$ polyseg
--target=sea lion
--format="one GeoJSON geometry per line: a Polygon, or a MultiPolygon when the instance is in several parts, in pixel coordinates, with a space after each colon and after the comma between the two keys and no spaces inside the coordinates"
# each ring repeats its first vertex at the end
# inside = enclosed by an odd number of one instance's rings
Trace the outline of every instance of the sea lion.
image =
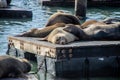
{"type": "Polygon", "coordinates": [[[49,26],[42,29],[37,28],[31,29],[31,30],[26,32],[19,35],[15,35],[17,36],[24,37],[35,37],[44,38],[45,37],[52,31],[56,28],[60,27],[64,27],[65,25],[65,23],[56,23],[53,25],[49,26]]]}
{"type": "Polygon", "coordinates": [[[63,27],[66,25],[64,24],[69,24],[69,23],[73,24],[80,25],[80,22],[78,18],[72,15],[65,13],[59,11],[59,12],[53,14],[49,19],[45,27],[46,28],[41,29],[37,28],[32,29],[26,32],[19,35],[15,35],[17,36],[24,37],[38,37],[42,38],[47,36],[51,31],[58,27],[63,27]]]}
{"type": "Polygon", "coordinates": [[[66,30],[65,31],[70,33],[78,37],[80,41],[81,40],[120,40],[120,23],[111,24],[107,24],[103,25],[104,24],[93,23],[95,24],[88,25],[90,26],[84,29],[82,29],[72,24],[65,25],[67,26],[62,30],[66,30]]]}
{"type": "Polygon", "coordinates": [[[61,27],[54,29],[46,38],[46,40],[53,43],[54,44],[62,44],[62,45],[72,42],[76,40],[78,40],[78,38],[72,34],[63,30],[64,28],[65,27],[61,27]]]}
{"type": "Polygon", "coordinates": [[[7,7],[7,1],[5,0],[0,0],[0,8],[4,8],[7,7]]]}
{"type": "Polygon", "coordinates": [[[70,14],[59,11],[50,16],[50,18],[49,18],[47,23],[46,26],[47,27],[55,24],[56,23],[60,23],[71,24],[80,25],[80,21],[77,17],[70,14]]]}
{"type": "Polygon", "coordinates": [[[113,24],[119,22],[120,22],[120,18],[118,17],[113,18],[115,17],[111,17],[107,18],[101,21],[107,24],[113,24]]]}
{"type": "Polygon", "coordinates": [[[103,24],[107,24],[101,21],[93,20],[87,20],[89,21],[85,21],[82,25],[81,23],[81,28],[83,29],[89,27],[89,25],[97,23],[95,24],[101,24],[99,25],[103,24]]]}
{"type": "Polygon", "coordinates": [[[7,56],[0,56],[0,78],[9,78],[18,77],[22,77],[24,73],[28,73],[31,69],[31,64],[25,59],[18,59],[13,57],[7,56]]]}
{"type": "Polygon", "coordinates": [[[66,24],[64,28],[63,29],[63,30],[72,34],[79,38],[79,40],[83,39],[82,40],[86,37],[87,37],[89,36],[85,35],[84,31],[82,30],[80,25],[68,24],[66,24]]]}
{"type": "Polygon", "coordinates": [[[119,23],[111,24],[107,24],[103,25],[95,24],[90,25],[88,28],[83,29],[84,33],[88,36],[89,36],[90,39],[93,40],[91,39],[96,40],[117,40],[118,39],[119,41],[120,37],[120,21],[119,23]]]}

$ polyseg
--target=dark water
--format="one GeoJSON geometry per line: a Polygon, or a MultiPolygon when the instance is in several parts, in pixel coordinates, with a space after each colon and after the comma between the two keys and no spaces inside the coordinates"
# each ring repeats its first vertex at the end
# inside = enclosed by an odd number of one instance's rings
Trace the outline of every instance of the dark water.
{"type": "MultiPolygon", "coordinates": [[[[26,31],[32,28],[37,28],[44,27],[44,26],[47,21],[47,20],[51,14],[52,14],[58,10],[62,10],[69,13],[74,14],[74,7],[69,8],[65,7],[67,8],[55,7],[48,7],[42,6],[36,2],[40,0],[12,0],[12,3],[10,4],[16,5],[23,8],[27,9],[32,10],[33,14],[33,15],[32,19],[0,19],[0,55],[4,55],[7,49],[7,41],[8,43],[7,37],[9,36],[18,34],[24,32],[22,31],[26,31]]],[[[118,8],[102,7],[98,7],[96,8],[88,8],[87,13],[87,19],[92,19],[101,20],[108,17],[120,17],[120,9],[118,8]]],[[[96,78],[94,79],[92,80],[115,80],[117,79],[109,78],[96,78]]],[[[59,80],[63,80],[65,79],[61,79],[59,80]]],[[[81,79],[76,79],[78,80],[79,80],[81,79]]],[[[71,79],[74,80],[75,80],[75,79],[71,79]]]]}

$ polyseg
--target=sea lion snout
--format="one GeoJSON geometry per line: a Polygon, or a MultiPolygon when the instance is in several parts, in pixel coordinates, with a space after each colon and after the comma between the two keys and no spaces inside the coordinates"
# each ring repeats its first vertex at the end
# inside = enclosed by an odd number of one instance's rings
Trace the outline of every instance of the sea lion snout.
{"type": "Polygon", "coordinates": [[[52,43],[57,44],[62,44],[63,45],[67,43],[67,40],[64,34],[60,33],[56,34],[52,39],[52,43]]]}

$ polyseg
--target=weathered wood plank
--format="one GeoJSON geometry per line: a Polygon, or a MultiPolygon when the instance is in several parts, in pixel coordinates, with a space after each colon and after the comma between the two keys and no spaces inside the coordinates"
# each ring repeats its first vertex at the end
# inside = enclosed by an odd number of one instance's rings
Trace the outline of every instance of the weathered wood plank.
{"type": "Polygon", "coordinates": [[[52,48],[61,48],[74,47],[81,47],[94,46],[109,46],[116,45],[114,46],[120,45],[120,41],[78,41],[67,44],[63,46],[64,45],[55,44],[49,43],[51,42],[44,41],[40,41],[39,38],[29,37],[19,37],[9,36],[9,38],[7,39],[11,40],[22,41],[29,44],[33,44],[37,45],[37,44],[41,46],[52,48]]]}

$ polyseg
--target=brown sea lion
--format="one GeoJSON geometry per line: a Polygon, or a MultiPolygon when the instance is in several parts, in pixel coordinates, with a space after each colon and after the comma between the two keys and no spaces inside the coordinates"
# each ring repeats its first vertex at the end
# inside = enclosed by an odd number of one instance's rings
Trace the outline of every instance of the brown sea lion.
{"type": "Polygon", "coordinates": [[[99,25],[103,24],[107,24],[106,23],[95,20],[87,20],[89,21],[85,21],[82,25],[81,23],[81,28],[83,29],[89,27],[89,25],[97,23],[95,24],[101,24],[99,25]]]}
{"type": "Polygon", "coordinates": [[[119,41],[120,37],[120,23],[118,22],[119,23],[111,24],[104,24],[106,25],[94,24],[91,25],[87,28],[83,29],[84,33],[90,37],[91,39],[96,40],[117,40],[118,39],[119,41]]]}
{"type": "Polygon", "coordinates": [[[102,24],[95,23],[91,25],[90,24],[88,28],[82,29],[72,24],[65,25],[67,26],[62,30],[66,30],[65,31],[70,33],[78,37],[80,41],[81,40],[120,40],[120,23],[110,24],[106,24],[104,25],[102,24]]]}
{"type": "Polygon", "coordinates": [[[55,23],[55,24],[41,29],[36,28],[32,29],[31,30],[21,34],[20,35],[16,35],[16,36],[25,37],[35,37],[44,38],[45,37],[52,31],[56,28],[60,27],[64,27],[65,25],[65,23],[55,23]]]}
{"type": "Polygon", "coordinates": [[[31,69],[31,66],[29,62],[25,59],[19,59],[8,56],[0,56],[0,78],[4,78],[13,77],[11,78],[16,77],[22,77],[24,73],[28,73],[31,69]]]}
{"type": "Polygon", "coordinates": [[[81,26],[79,25],[70,24],[66,24],[66,26],[62,29],[65,31],[71,33],[77,37],[79,38],[80,41],[82,38],[82,40],[86,37],[88,37],[81,28],[81,26]]]}
{"type": "Polygon", "coordinates": [[[72,42],[76,40],[78,40],[78,38],[72,34],[63,30],[64,27],[60,27],[55,29],[43,40],[46,40],[53,43],[54,44],[62,44],[62,45],[72,42]]]}
{"type": "Polygon", "coordinates": [[[111,17],[107,18],[101,21],[107,24],[113,24],[119,22],[120,22],[120,18],[118,17],[111,17]]]}
{"type": "Polygon", "coordinates": [[[49,18],[47,23],[46,26],[47,27],[55,24],[56,23],[60,23],[71,24],[80,25],[80,21],[77,17],[70,14],[59,11],[50,16],[50,18],[49,18]]]}
{"type": "Polygon", "coordinates": [[[65,13],[59,11],[59,12],[53,14],[49,19],[45,27],[46,28],[40,29],[36,28],[32,29],[31,30],[19,35],[15,35],[17,36],[26,37],[38,37],[42,38],[47,36],[50,32],[56,28],[60,27],[64,27],[66,23],[67,25],[69,23],[73,24],[80,25],[80,22],[78,18],[72,15],[65,13]]]}

